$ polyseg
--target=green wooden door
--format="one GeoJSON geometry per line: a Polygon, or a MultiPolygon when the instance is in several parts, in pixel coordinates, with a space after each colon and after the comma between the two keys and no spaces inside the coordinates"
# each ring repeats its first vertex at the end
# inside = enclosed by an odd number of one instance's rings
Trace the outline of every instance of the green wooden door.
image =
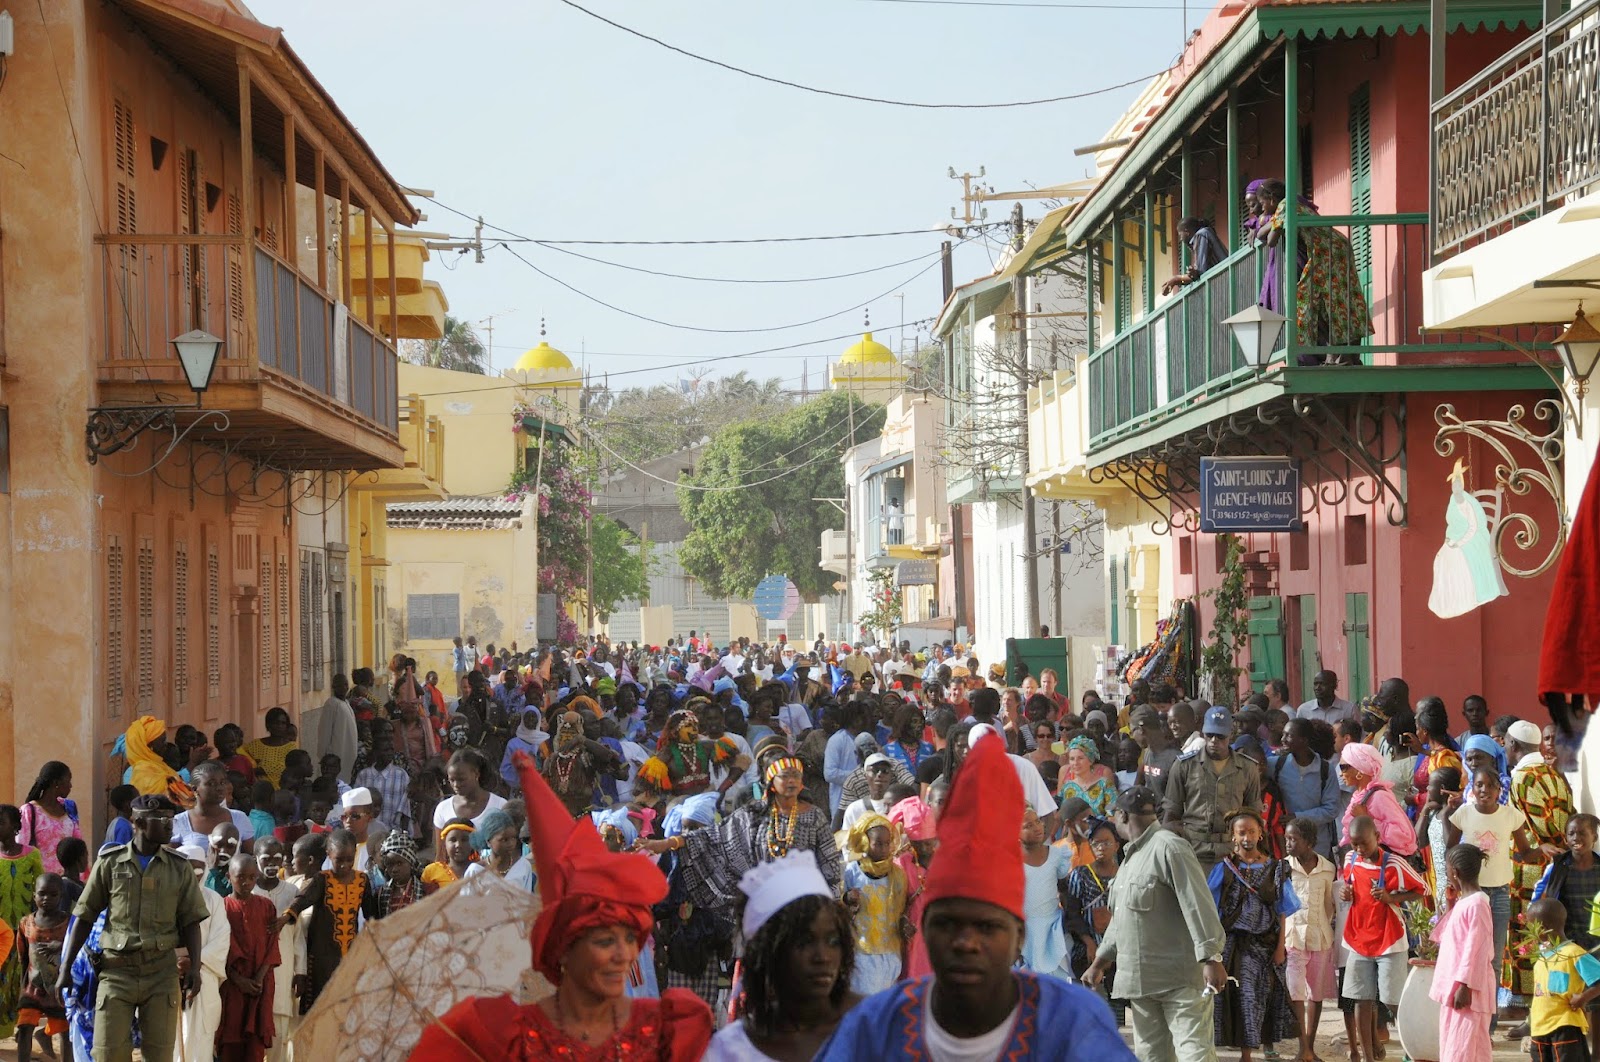
{"type": "Polygon", "coordinates": [[[1349,674],[1344,677],[1343,686],[1346,697],[1355,703],[1372,693],[1372,668],[1370,648],[1369,599],[1366,593],[1346,593],[1345,598],[1345,618],[1343,629],[1346,639],[1349,674]]]}
{"type": "Polygon", "coordinates": [[[1247,623],[1250,652],[1250,678],[1252,690],[1260,693],[1269,679],[1282,677],[1285,673],[1285,653],[1282,598],[1276,597],[1253,597],[1248,600],[1249,617],[1247,623]]]}
{"type": "Polygon", "coordinates": [[[1301,703],[1314,699],[1313,680],[1317,672],[1322,669],[1317,629],[1316,595],[1299,595],[1296,600],[1298,614],[1300,690],[1299,695],[1301,703]]]}

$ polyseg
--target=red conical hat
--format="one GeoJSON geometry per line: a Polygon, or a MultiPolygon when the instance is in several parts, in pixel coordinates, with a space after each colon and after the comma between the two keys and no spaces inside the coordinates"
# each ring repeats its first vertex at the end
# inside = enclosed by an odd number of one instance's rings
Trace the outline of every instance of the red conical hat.
{"type": "Polygon", "coordinates": [[[991,738],[975,743],[958,768],[946,804],[938,818],[937,833],[940,844],[928,872],[925,888],[926,903],[931,904],[939,899],[958,898],[993,904],[1023,920],[1025,883],[1020,834],[1025,805],[1021,783],[1001,741],[991,738]]]}
{"type": "Polygon", "coordinates": [[[665,876],[647,855],[610,852],[588,816],[575,820],[539,772],[530,756],[519,749],[513,759],[521,781],[542,907],[531,934],[534,965],[554,983],[560,983],[560,961],[576,937],[589,930],[612,925],[626,925],[643,938],[652,926],[651,906],[667,896],[668,886],[665,876]]]}

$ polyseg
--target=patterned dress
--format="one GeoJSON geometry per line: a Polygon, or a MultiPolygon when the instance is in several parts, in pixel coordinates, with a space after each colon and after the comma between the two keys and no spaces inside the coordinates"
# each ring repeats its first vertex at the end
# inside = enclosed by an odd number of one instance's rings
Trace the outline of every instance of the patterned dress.
{"type": "Polygon", "coordinates": [[[1082,798],[1088,805],[1092,814],[1098,817],[1106,817],[1109,813],[1118,793],[1115,774],[1102,765],[1096,765],[1091,774],[1091,780],[1085,784],[1076,781],[1064,771],[1057,798],[1059,803],[1073,797],[1082,798]]]}
{"type": "MultiPolygon", "coordinates": [[[[15,856],[0,855],[0,915],[15,933],[20,929],[21,921],[31,910],[35,882],[44,869],[39,851],[21,844],[21,852],[15,856]]],[[[22,964],[20,950],[13,947],[0,966],[0,1039],[10,1038],[15,1030],[22,989],[22,964]]]]}
{"type": "Polygon", "coordinates": [[[1272,961],[1281,936],[1281,918],[1299,909],[1287,861],[1276,859],[1244,864],[1229,856],[1211,869],[1210,884],[1226,934],[1222,959],[1232,980],[1219,996],[1214,1012],[1214,1040],[1220,1046],[1255,1048],[1297,1036],[1295,1019],[1290,1006],[1284,968],[1272,961]]]}
{"type": "Polygon", "coordinates": [[[669,988],[659,1000],[631,999],[627,1023],[608,1040],[593,1045],[569,1038],[538,1004],[519,1005],[509,996],[466,999],[427,1027],[410,1058],[430,1062],[479,1062],[486,1059],[526,1062],[560,1059],[564,1062],[612,1062],[618,1058],[644,1062],[699,1062],[710,1040],[713,1027],[710,1009],[692,994],[669,988]]]}
{"type": "Polygon", "coordinates": [[[263,738],[247,743],[241,751],[255,763],[257,768],[274,787],[278,787],[288,754],[300,748],[296,741],[289,741],[279,745],[268,744],[263,738]]]}
{"type": "Polygon", "coordinates": [[[302,1013],[308,1010],[332,976],[359,931],[361,918],[374,919],[379,915],[378,896],[365,872],[354,871],[351,882],[339,882],[332,870],[324,870],[314,877],[290,907],[298,914],[309,908],[312,912],[306,934],[306,972],[311,988],[302,1004],[302,1013]]]}
{"type": "MultiPolygon", "coordinates": [[[[1565,847],[1565,832],[1568,820],[1575,812],[1571,788],[1562,773],[1542,762],[1513,772],[1510,803],[1525,815],[1529,832],[1534,845],[1554,844],[1565,847]]],[[[1535,888],[1544,874],[1548,861],[1543,852],[1536,848],[1526,859],[1512,852],[1513,870],[1510,892],[1511,924],[1516,926],[1532,900],[1535,888]]],[[[1501,964],[1500,981],[1502,986],[1519,996],[1531,996],[1534,986],[1532,956],[1517,956],[1515,948],[1508,948],[1501,964]]]]}
{"type": "Polygon", "coordinates": [[[790,818],[772,814],[774,809],[762,801],[743,806],[715,826],[684,833],[685,846],[679,854],[684,887],[691,902],[712,910],[731,927],[736,904],[744,902],[738,883],[744,873],[761,863],[776,859],[790,851],[813,851],[826,882],[837,892],[841,884],[843,867],[828,815],[815,805],[801,804],[790,818]]]}
{"type": "MultiPolygon", "coordinates": [[[[1373,333],[1371,316],[1349,239],[1331,226],[1298,227],[1297,234],[1304,260],[1296,286],[1296,334],[1303,345],[1345,346],[1358,344],[1373,333]]],[[[1273,230],[1284,230],[1288,201],[1279,204],[1270,224],[1273,230]]],[[[1316,212],[1302,204],[1294,207],[1302,216],[1314,216],[1316,212]]],[[[1314,364],[1320,362],[1321,355],[1305,355],[1301,360],[1314,364]]]]}

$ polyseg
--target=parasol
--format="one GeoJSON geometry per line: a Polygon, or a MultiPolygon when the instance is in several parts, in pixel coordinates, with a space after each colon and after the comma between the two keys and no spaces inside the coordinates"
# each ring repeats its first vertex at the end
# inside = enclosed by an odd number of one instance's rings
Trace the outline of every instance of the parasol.
{"type": "Polygon", "coordinates": [[[541,907],[538,896],[492,873],[482,873],[448,887],[384,919],[368,922],[293,1037],[294,1053],[323,1062],[403,1062],[408,1059],[427,1025],[464,999],[510,994],[523,1003],[550,994],[554,988],[531,967],[529,933],[541,907]]]}

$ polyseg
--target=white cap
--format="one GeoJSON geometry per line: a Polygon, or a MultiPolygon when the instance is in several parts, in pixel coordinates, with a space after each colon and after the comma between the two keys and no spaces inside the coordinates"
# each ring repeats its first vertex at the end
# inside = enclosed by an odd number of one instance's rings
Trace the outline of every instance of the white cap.
{"type": "Polygon", "coordinates": [[[869,769],[879,764],[892,764],[890,758],[881,753],[874,753],[865,760],[864,767],[869,769]]]}
{"type": "Polygon", "coordinates": [[[968,735],[968,749],[974,747],[980,740],[991,736],[998,737],[998,732],[992,725],[985,723],[973,725],[968,735]]]}
{"type": "Polygon", "coordinates": [[[1541,744],[1543,739],[1542,732],[1536,723],[1519,719],[1508,728],[1506,735],[1522,745],[1536,748],[1541,744]]]}
{"type": "Polygon", "coordinates": [[[347,790],[341,797],[341,808],[348,809],[355,807],[371,805],[373,801],[370,789],[366,787],[357,787],[347,790]]]}
{"type": "Polygon", "coordinates": [[[758,864],[742,876],[739,886],[747,898],[742,924],[745,941],[750,940],[771,917],[794,900],[807,896],[818,896],[833,899],[833,892],[822,875],[812,851],[794,851],[781,858],[758,864]]]}
{"type": "Polygon", "coordinates": [[[187,861],[204,863],[208,862],[206,851],[198,845],[184,844],[177,848],[176,852],[187,861]]]}

